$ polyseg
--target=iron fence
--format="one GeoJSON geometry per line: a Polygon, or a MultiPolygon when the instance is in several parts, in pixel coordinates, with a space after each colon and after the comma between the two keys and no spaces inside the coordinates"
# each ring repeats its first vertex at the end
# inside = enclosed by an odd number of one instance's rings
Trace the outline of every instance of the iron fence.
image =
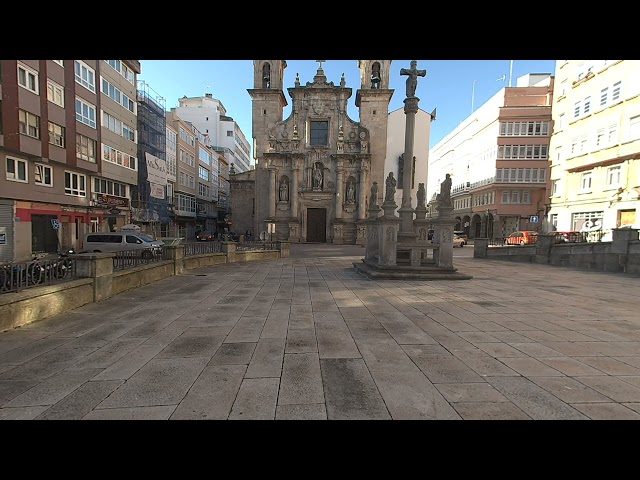
{"type": "Polygon", "coordinates": [[[115,256],[113,259],[113,270],[121,270],[147,264],[159,262],[172,259],[167,249],[161,247],[156,249],[144,249],[121,251],[114,252],[115,256]]]}
{"type": "Polygon", "coordinates": [[[279,250],[278,242],[274,241],[250,241],[248,242],[238,243],[236,246],[236,251],[246,251],[269,250],[279,250]]]}
{"type": "Polygon", "coordinates": [[[217,241],[212,241],[210,242],[186,243],[184,245],[184,256],[200,255],[204,254],[221,252],[221,242],[217,241]]]}
{"type": "Polygon", "coordinates": [[[38,259],[28,262],[0,264],[0,293],[17,292],[30,288],[40,286],[50,285],[74,279],[75,277],[75,263],[72,257],[62,257],[55,259],[38,259]]]}

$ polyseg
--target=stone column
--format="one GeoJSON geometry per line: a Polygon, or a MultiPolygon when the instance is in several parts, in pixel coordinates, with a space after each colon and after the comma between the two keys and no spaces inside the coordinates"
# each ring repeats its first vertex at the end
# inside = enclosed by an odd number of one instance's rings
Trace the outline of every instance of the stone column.
{"type": "Polygon", "coordinates": [[[222,242],[221,249],[226,255],[226,262],[229,263],[236,262],[236,246],[235,242],[222,242]]]}
{"type": "Polygon", "coordinates": [[[358,198],[359,196],[358,213],[358,220],[364,220],[366,216],[365,213],[366,197],[367,195],[366,188],[368,177],[368,168],[364,164],[361,168],[359,182],[359,189],[360,187],[358,198]]]}
{"type": "Polygon", "coordinates": [[[437,207],[438,215],[432,222],[434,229],[433,243],[437,243],[439,246],[434,255],[436,266],[440,268],[453,269],[453,229],[456,221],[451,214],[453,207],[440,205],[437,207]]]}
{"type": "Polygon", "coordinates": [[[291,209],[291,217],[297,219],[298,217],[298,183],[299,167],[297,159],[292,159],[292,185],[290,193],[291,209]]]}
{"type": "Polygon", "coordinates": [[[93,279],[93,301],[98,302],[110,298],[112,289],[113,261],[115,257],[115,253],[90,253],[86,254],[80,254],[74,255],[74,260],[77,278],[89,278],[93,279]]]}
{"type": "Polygon", "coordinates": [[[403,179],[403,185],[402,204],[398,214],[401,220],[400,229],[398,236],[400,242],[413,243],[416,237],[413,226],[413,217],[414,211],[411,204],[411,182],[413,175],[413,143],[415,132],[415,116],[418,110],[419,97],[409,97],[404,100],[405,105],[404,110],[406,117],[404,162],[403,179]]]}
{"type": "Polygon", "coordinates": [[[278,243],[280,254],[280,258],[288,258],[290,255],[290,242],[286,241],[279,241],[278,243]]]}
{"type": "Polygon", "coordinates": [[[183,263],[185,245],[167,245],[164,247],[169,253],[169,257],[174,263],[174,275],[178,275],[182,273],[184,269],[184,261],[183,263]]]}
{"type": "Polygon", "coordinates": [[[489,240],[486,238],[476,237],[478,238],[474,238],[474,258],[486,258],[487,254],[488,244],[489,240]]]}
{"type": "Polygon", "coordinates": [[[551,247],[554,243],[556,235],[554,234],[540,234],[537,236],[536,247],[536,253],[534,257],[535,262],[538,263],[545,264],[550,263],[551,247]]]}
{"type": "Polygon", "coordinates": [[[342,166],[340,160],[336,169],[336,184],[335,207],[335,218],[338,220],[342,219],[342,215],[343,209],[342,205],[345,200],[343,196],[344,195],[343,180],[343,171],[342,166]]]}
{"type": "Polygon", "coordinates": [[[276,207],[276,173],[275,169],[270,169],[269,172],[269,217],[273,219],[276,213],[275,211],[276,207]]]}

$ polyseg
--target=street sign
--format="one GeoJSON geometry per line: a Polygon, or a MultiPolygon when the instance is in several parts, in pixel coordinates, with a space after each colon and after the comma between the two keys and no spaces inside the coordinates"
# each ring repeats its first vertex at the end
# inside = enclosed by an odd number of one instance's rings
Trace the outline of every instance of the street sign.
{"type": "Polygon", "coordinates": [[[538,223],[539,219],[539,217],[534,215],[535,216],[530,216],[530,222],[533,223],[538,223]]]}
{"type": "Polygon", "coordinates": [[[51,223],[54,230],[59,230],[60,228],[60,223],[58,219],[51,219],[51,223]]]}

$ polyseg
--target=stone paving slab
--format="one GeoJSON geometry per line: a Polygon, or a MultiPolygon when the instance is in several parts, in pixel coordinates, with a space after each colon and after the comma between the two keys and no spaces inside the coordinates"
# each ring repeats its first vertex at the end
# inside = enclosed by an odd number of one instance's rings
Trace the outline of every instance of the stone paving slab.
{"type": "Polygon", "coordinates": [[[467,281],[368,280],[354,271],[353,264],[365,251],[359,246],[293,244],[289,258],[199,268],[42,321],[0,333],[0,419],[230,419],[309,420],[358,419],[518,420],[533,419],[640,419],[640,277],[534,264],[520,264],[472,258],[472,249],[455,253],[456,268],[474,277],[467,281]]]}

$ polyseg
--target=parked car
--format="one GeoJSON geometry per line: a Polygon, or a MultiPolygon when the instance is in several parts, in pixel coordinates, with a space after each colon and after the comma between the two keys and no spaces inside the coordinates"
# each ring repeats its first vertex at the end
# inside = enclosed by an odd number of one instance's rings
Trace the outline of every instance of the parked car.
{"type": "Polygon", "coordinates": [[[575,231],[557,231],[553,232],[556,236],[556,242],[558,243],[579,242],[584,241],[584,236],[585,236],[583,232],[575,231]]]}
{"type": "Polygon", "coordinates": [[[97,232],[84,235],[83,248],[85,252],[110,252],[136,250],[142,250],[143,255],[152,254],[159,254],[162,250],[163,242],[155,239],[145,234],[138,233],[133,231],[122,231],[118,232],[97,232]]]}
{"type": "Polygon", "coordinates": [[[466,244],[466,240],[461,236],[459,236],[454,234],[453,239],[453,247],[462,247],[466,244]]]}
{"type": "Polygon", "coordinates": [[[207,231],[200,231],[196,236],[196,240],[199,241],[213,241],[217,238],[217,234],[213,232],[207,231]]]}
{"type": "Polygon", "coordinates": [[[505,245],[524,245],[533,244],[537,243],[538,232],[534,231],[515,231],[503,240],[505,245]]]}
{"type": "Polygon", "coordinates": [[[453,233],[458,236],[464,239],[466,245],[467,243],[468,245],[468,235],[463,231],[454,231],[453,233]]]}

